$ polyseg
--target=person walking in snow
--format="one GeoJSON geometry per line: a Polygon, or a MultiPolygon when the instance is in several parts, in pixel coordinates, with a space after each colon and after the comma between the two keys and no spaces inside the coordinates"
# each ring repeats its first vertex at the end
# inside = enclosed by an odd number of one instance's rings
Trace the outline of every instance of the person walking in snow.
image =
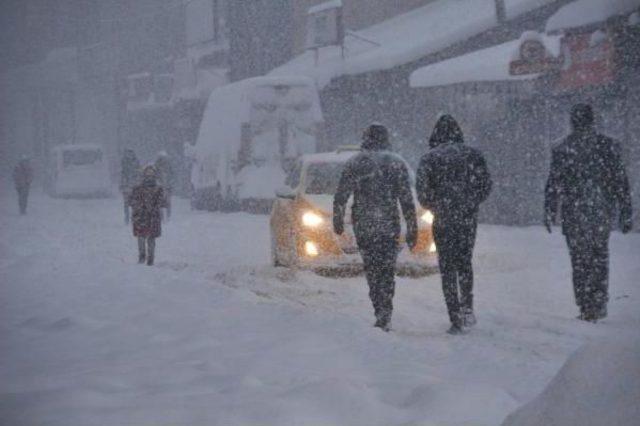
{"type": "Polygon", "coordinates": [[[465,145],[462,130],[454,118],[449,115],[443,115],[438,121],[429,140],[430,151],[421,158],[417,171],[416,190],[419,203],[434,214],[433,231],[438,254],[438,259],[443,291],[451,324],[449,334],[458,334],[463,332],[463,327],[475,325],[476,320],[473,309],[473,277],[472,258],[477,228],[477,217],[480,204],[489,196],[492,186],[492,181],[484,157],[480,151],[465,145]]]}
{"type": "Polygon", "coordinates": [[[157,174],[158,182],[164,189],[167,203],[166,204],[166,218],[169,219],[171,215],[171,198],[175,177],[173,168],[169,157],[166,151],[159,151],[155,164],[155,169],[157,174]]]}
{"type": "Polygon", "coordinates": [[[612,139],[596,132],[593,108],[586,104],[576,104],[571,111],[572,133],[552,149],[551,166],[545,192],[545,226],[550,234],[560,206],[562,230],[567,242],[572,265],[575,300],[580,310],[579,320],[595,322],[607,316],[608,289],[608,242],[612,226],[612,219],[617,208],[619,212],[619,225],[623,234],[632,230],[632,209],[629,183],[621,156],[621,146],[612,139]]]}
{"type": "Polygon", "coordinates": [[[129,197],[133,188],[139,183],[140,177],[140,163],[133,150],[131,149],[125,149],[121,162],[120,183],[120,190],[123,196],[124,212],[124,216],[125,224],[128,224],[130,220],[130,214],[129,197]]]}
{"type": "Polygon", "coordinates": [[[167,203],[164,188],[157,183],[156,172],[154,166],[146,166],[143,172],[142,182],[133,188],[129,198],[129,203],[132,208],[133,235],[138,238],[139,259],[139,263],[144,263],[146,260],[147,265],[153,265],[154,261],[155,247],[155,240],[161,236],[161,208],[166,207],[167,203]]]}
{"type": "Polygon", "coordinates": [[[27,206],[30,187],[33,180],[33,171],[29,157],[24,156],[15,167],[13,171],[13,175],[14,185],[18,195],[19,210],[21,215],[25,215],[27,211],[27,206]]]}
{"type": "Polygon", "coordinates": [[[407,226],[406,241],[411,249],[415,246],[417,238],[417,218],[409,178],[409,172],[404,160],[392,152],[387,128],[379,124],[373,124],[366,129],[363,136],[362,151],[347,162],[341,176],[333,204],[333,226],[336,234],[341,235],[344,230],[344,218],[349,197],[353,194],[352,221],[357,244],[363,260],[366,278],[370,289],[369,294],[374,308],[376,321],[374,326],[389,331],[395,287],[395,268],[399,248],[398,243],[401,230],[398,204],[400,204],[407,226]]]}

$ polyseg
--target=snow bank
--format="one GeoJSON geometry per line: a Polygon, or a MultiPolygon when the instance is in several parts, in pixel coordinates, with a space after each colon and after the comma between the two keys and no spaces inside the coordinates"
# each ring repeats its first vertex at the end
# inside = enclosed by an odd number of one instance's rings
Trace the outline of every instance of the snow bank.
{"type": "Polygon", "coordinates": [[[536,426],[540,425],[551,426],[568,426],[637,425],[640,418],[640,340],[614,341],[606,339],[599,339],[582,347],[569,359],[540,396],[508,417],[502,426],[536,426]]]}
{"type": "Polygon", "coordinates": [[[552,16],[549,19],[546,26],[546,31],[549,32],[579,27],[599,22],[604,21],[611,17],[631,12],[636,8],[640,7],[640,0],[577,0],[561,8],[552,16]]]}
{"type": "MultiPolygon", "coordinates": [[[[467,82],[478,82],[520,80],[532,79],[538,77],[538,74],[524,75],[510,75],[509,70],[509,65],[518,51],[523,38],[530,38],[531,32],[526,32],[521,39],[511,41],[427,66],[414,71],[410,77],[410,87],[435,87],[467,82]]],[[[536,39],[542,41],[550,53],[555,56],[559,55],[560,47],[560,37],[539,35],[536,39]]]]}

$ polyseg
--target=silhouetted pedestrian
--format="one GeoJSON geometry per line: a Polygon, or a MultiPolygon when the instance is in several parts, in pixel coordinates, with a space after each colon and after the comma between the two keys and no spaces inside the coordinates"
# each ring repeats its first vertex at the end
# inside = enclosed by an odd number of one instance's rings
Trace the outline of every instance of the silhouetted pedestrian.
{"type": "Polygon", "coordinates": [[[450,334],[462,333],[464,326],[474,325],[476,320],[473,308],[473,277],[472,258],[477,228],[477,217],[480,204],[487,198],[491,190],[492,182],[484,157],[480,151],[465,145],[462,131],[454,118],[449,115],[443,115],[438,121],[429,141],[430,151],[422,157],[417,171],[416,190],[418,199],[421,205],[434,213],[433,233],[436,245],[444,295],[451,323],[450,334]]]}
{"type": "Polygon", "coordinates": [[[31,184],[33,180],[33,171],[29,157],[22,157],[18,164],[14,167],[13,174],[14,185],[18,195],[19,210],[21,215],[25,215],[27,211],[28,198],[31,184]]]}
{"type": "Polygon", "coordinates": [[[559,144],[553,148],[550,171],[545,193],[545,225],[549,233],[560,208],[562,231],[566,238],[572,264],[575,299],[580,309],[580,319],[594,322],[607,316],[609,259],[608,242],[616,208],[619,212],[619,224],[623,234],[632,230],[632,208],[629,184],[621,156],[621,147],[613,139],[597,133],[594,124],[594,113],[590,105],[578,104],[572,108],[571,115],[572,133],[559,144]]]}

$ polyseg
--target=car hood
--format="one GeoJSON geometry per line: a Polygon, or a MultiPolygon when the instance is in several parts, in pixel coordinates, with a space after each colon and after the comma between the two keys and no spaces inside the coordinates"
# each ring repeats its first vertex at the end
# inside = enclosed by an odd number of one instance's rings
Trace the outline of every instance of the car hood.
{"type": "MultiPolygon", "coordinates": [[[[321,213],[332,218],[333,214],[333,204],[334,196],[326,194],[304,194],[302,197],[306,202],[321,213]]],[[[351,211],[354,199],[350,198],[347,208],[347,213],[345,219],[347,223],[351,223],[351,211]]]]}

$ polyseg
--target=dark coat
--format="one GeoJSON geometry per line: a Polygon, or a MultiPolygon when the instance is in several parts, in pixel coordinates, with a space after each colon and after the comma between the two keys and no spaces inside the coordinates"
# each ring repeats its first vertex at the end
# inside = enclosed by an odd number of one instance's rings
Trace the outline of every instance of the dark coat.
{"type": "Polygon", "coordinates": [[[454,118],[445,114],[437,123],[429,142],[431,150],[421,158],[417,171],[416,186],[417,198],[423,207],[432,211],[435,217],[435,223],[476,221],[479,206],[490,194],[492,182],[484,157],[479,150],[464,145],[463,134],[454,118]]]}
{"type": "Polygon", "coordinates": [[[352,213],[352,220],[358,245],[361,249],[382,239],[398,239],[401,231],[398,203],[399,203],[407,225],[407,241],[415,241],[417,237],[417,222],[413,196],[411,191],[408,168],[401,157],[387,150],[388,146],[383,144],[365,143],[362,151],[347,162],[341,176],[338,188],[334,198],[333,213],[334,228],[337,232],[342,230],[346,206],[352,193],[354,198],[352,213]]]}
{"type": "Polygon", "coordinates": [[[14,183],[16,190],[21,191],[29,189],[30,186],[33,180],[33,170],[28,160],[21,160],[15,167],[13,171],[13,177],[14,183]]]}
{"type": "Polygon", "coordinates": [[[611,220],[617,206],[620,213],[620,223],[623,228],[631,229],[632,216],[631,195],[619,144],[610,138],[596,133],[591,126],[574,132],[552,149],[552,156],[550,172],[545,191],[545,212],[549,221],[555,221],[560,206],[563,233],[567,235],[587,234],[594,236],[600,235],[606,238],[611,229],[611,220]]]}
{"type": "Polygon", "coordinates": [[[132,151],[126,151],[122,158],[121,165],[120,186],[120,190],[125,194],[130,192],[134,187],[140,183],[140,176],[141,172],[140,163],[138,159],[132,151]]]}
{"type": "Polygon", "coordinates": [[[149,237],[156,238],[161,236],[161,208],[167,206],[167,202],[164,189],[160,186],[156,184],[155,180],[148,180],[133,188],[131,195],[129,197],[129,203],[132,208],[132,214],[133,232],[135,237],[149,237]]]}

